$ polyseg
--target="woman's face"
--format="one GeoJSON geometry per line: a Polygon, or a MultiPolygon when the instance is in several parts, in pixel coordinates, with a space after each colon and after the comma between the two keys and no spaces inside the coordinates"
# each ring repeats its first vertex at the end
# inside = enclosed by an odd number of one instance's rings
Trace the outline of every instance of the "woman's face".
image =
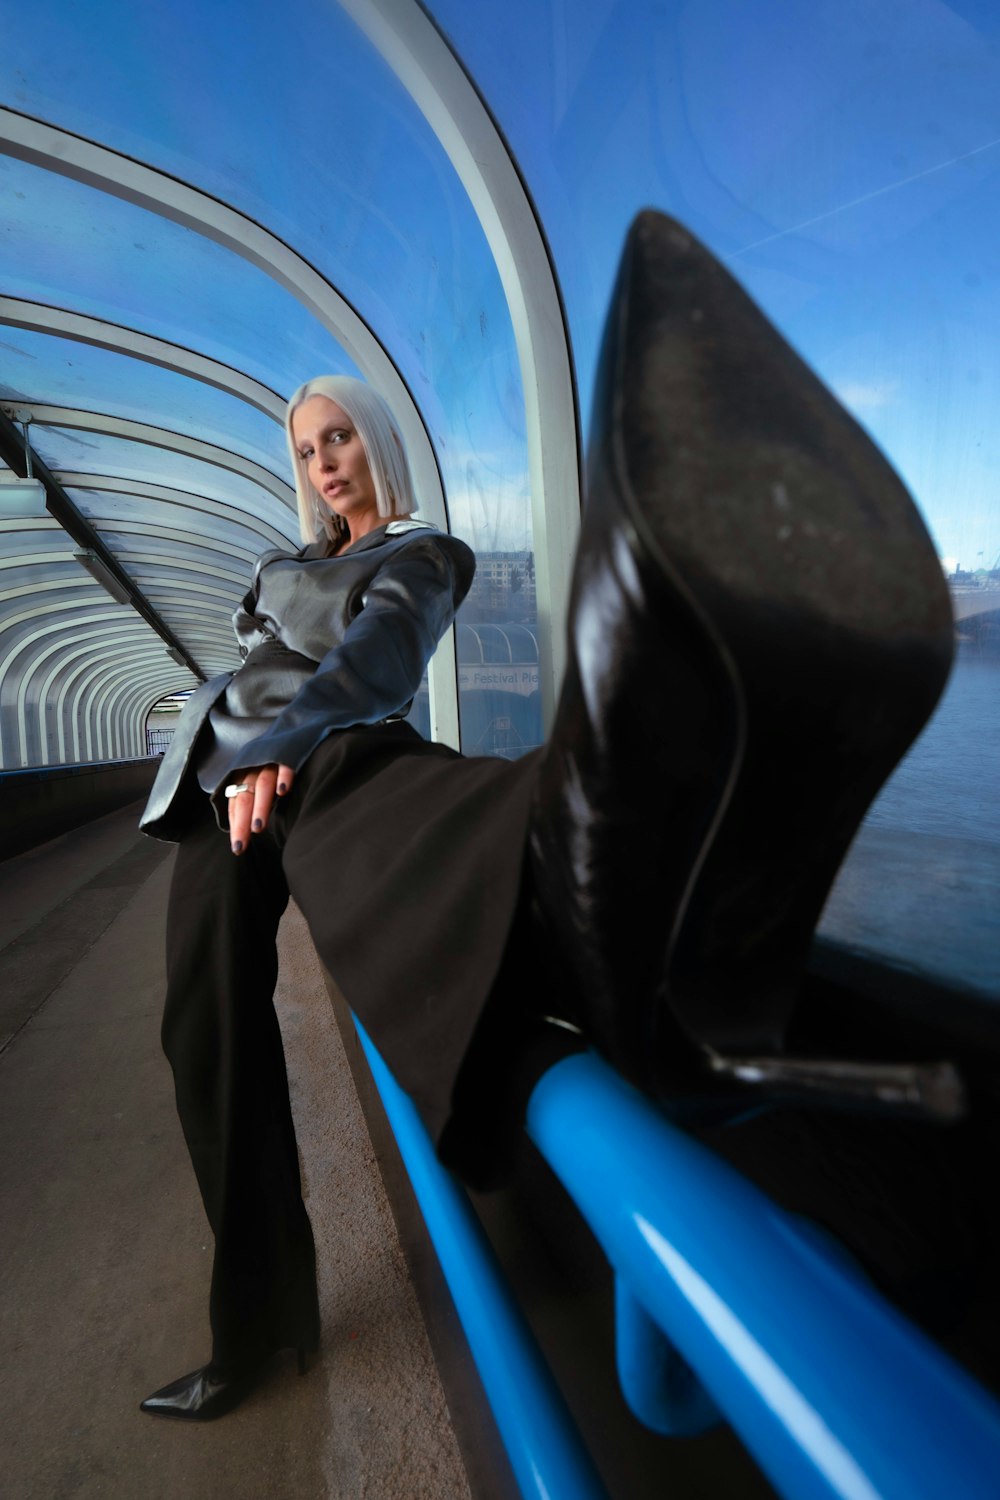
{"type": "Polygon", "coordinates": [[[378,514],[374,483],[362,442],[348,417],[341,407],[327,397],[317,395],[309,398],[293,413],[291,425],[296,449],[305,462],[310,481],[329,509],[346,520],[353,536],[383,523],[378,514]]]}

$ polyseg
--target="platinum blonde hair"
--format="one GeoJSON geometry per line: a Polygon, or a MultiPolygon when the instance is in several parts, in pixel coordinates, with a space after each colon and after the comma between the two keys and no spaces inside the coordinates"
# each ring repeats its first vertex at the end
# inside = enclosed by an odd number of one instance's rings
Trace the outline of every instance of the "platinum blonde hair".
{"type": "Polygon", "coordinates": [[[379,515],[387,519],[407,516],[417,508],[412,477],[404,443],[397,423],[386,401],[366,382],[347,376],[320,376],[301,385],[288,402],[285,422],[286,434],[295,482],[301,536],[305,545],[321,539],[340,540],[346,529],[346,524],[330,510],[309,480],[306,463],[299,454],[292,430],[292,418],[300,406],[311,397],[322,396],[338,405],[349,419],[361,440],[373,479],[379,515]]]}

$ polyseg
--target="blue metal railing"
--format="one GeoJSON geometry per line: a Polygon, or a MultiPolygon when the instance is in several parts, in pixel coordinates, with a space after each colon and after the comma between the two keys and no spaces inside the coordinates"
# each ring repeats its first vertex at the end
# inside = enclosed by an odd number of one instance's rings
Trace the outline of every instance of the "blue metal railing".
{"type": "Polygon", "coordinates": [[[357,1030],[467,1339],[517,1482],[526,1500],[607,1500],[607,1494],[576,1431],[573,1420],[506,1282],[490,1244],[461,1187],[440,1163],[414,1106],[395,1081],[356,1017],[357,1030]]]}
{"type": "MultiPolygon", "coordinates": [[[[954,1363],[880,1297],[847,1258],[676,1127],[595,1055],[586,1053],[561,1060],[538,1081],[529,1103],[526,1128],[599,1240],[615,1272],[619,1371],[623,1392],[638,1417],[657,1432],[699,1432],[722,1415],[738,1433],[779,1492],[793,1500],[936,1500],[953,1493],[967,1500],[994,1500],[1000,1490],[1000,1407],[954,1363]]],[[[415,1111],[359,1025],[358,1030],[525,1500],[589,1500],[605,1493],[465,1195],[439,1162],[415,1111]]]]}

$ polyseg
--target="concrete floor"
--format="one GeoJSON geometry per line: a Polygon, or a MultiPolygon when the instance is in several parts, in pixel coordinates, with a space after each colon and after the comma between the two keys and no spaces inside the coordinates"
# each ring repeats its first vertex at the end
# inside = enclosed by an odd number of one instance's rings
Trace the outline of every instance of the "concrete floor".
{"type": "Polygon", "coordinates": [[[171,850],[135,834],[136,809],[126,809],[0,865],[0,1469],[0,1493],[8,1500],[96,1496],[133,1500],[291,1500],[466,1500],[469,1490],[443,1396],[323,984],[301,917],[291,911],[282,928],[282,978],[278,996],[308,1199],[319,1255],[324,1344],[306,1378],[297,1378],[290,1355],[238,1411],[204,1428],[155,1420],[138,1413],[141,1396],[207,1359],[206,1299],[212,1247],[174,1113],[170,1077],[157,1042],[162,993],[162,928],[171,850]]]}

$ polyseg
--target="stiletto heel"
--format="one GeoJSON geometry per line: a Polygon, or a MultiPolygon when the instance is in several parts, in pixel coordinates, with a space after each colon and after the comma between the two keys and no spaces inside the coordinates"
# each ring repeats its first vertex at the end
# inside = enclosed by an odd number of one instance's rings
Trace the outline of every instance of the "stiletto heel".
{"type": "MultiPolygon", "coordinates": [[[[672,1095],[679,1067],[707,1088],[734,1083],[737,1062],[780,1054],[816,922],[836,872],[872,798],[929,716],[948,676],[953,634],[947,589],[932,543],[906,490],[878,450],[714,258],[677,223],[645,212],[630,232],[606,329],[588,452],[587,500],[570,611],[569,668],[541,775],[528,848],[538,910],[575,976],[582,1029],[618,1066],[649,1092],[672,1095]]],[[[798,1094],[876,1100],[883,1080],[836,1062],[769,1080],[798,1094]]]]}
{"type": "Polygon", "coordinates": [[[728,1081],[746,1091],[745,1103],[749,1103],[753,1094],[763,1095],[770,1104],[780,1102],[789,1106],[860,1110],[906,1118],[951,1122],[963,1117],[968,1104],[964,1081],[951,1061],[890,1063],[823,1058],[724,1056],[710,1052],[707,1066],[720,1083],[728,1081]]]}

